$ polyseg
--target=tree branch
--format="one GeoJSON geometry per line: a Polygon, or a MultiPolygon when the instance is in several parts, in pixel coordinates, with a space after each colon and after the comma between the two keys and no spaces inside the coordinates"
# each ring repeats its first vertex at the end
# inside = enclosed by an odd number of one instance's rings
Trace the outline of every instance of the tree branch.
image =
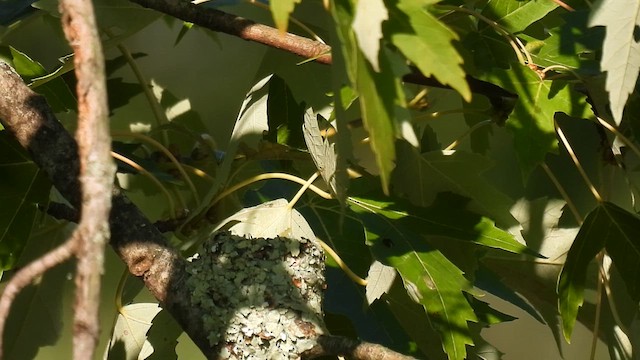
{"type": "Polygon", "coordinates": [[[358,341],[340,336],[332,336],[322,335],[317,341],[317,345],[303,354],[302,359],[304,360],[313,359],[322,356],[344,356],[356,360],[413,360],[414,358],[400,354],[381,345],[358,341]]]}
{"type": "MultiPolygon", "coordinates": [[[[146,286],[161,304],[178,322],[192,339],[208,357],[212,352],[202,326],[202,316],[196,307],[191,306],[189,296],[185,291],[181,291],[184,280],[184,261],[176,250],[167,244],[163,236],[146,218],[117,188],[113,188],[112,209],[110,215],[111,239],[110,244],[128,267],[131,273],[142,278],[146,286]]],[[[53,184],[66,199],[76,208],[80,208],[81,198],[78,176],[79,172],[79,160],[75,141],[58,121],[42,96],[30,90],[8,64],[0,62],[0,122],[30,154],[35,163],[47,173],[53,184]]]]}
{"type": "MultiPolygon", "coordinates": [[[[331,46],[290,33],[284,33],[272,27],[254,22],[254,21],[223,12],[219,10],[196,5],[184,0],[130,0],[140,5],[217,32],[221,32],[247,40],[262,44],[289,52],[307,59],[313,59],[317,62],[328,65],[332,64],[331,46]]],[[[518,96],[490,83],[468,76],[466,78],[472,92],[487,96],[493,105],[501,111],[504,107],[505,98],[514,99],[518,96]]],[[[436,78],[424,76],[416,67],[411,66],[411,72],[403,76],[403,81],[410,83],[427,86],[450,89],[451,87],[440,83],[436,78]]]]}
{"type": "Polygon", "coordinates": [[[78,101],[78,125],[76,137],[79,146],[81,195],[81,214],[80,223],[73,233],[77,238],[76,256],[78,260],[75,280],[76,286],[74,312],[74,331],[73,346],[74,359],[92,359],[97,345],[99,334],[98,314],[100,299],[101,276],[104,270],[104,248],[110,236],[108,221],[111,207],[111,190],[116,167],[110,156],[111,144],[108,122],[108,111],[104,62],[101,43],[97,29],[92,2],[83,0],[60,0],[60,6],[62,27],[66,37],[74,51],[75,74],[77,79],[76,94],[78,101]]]}

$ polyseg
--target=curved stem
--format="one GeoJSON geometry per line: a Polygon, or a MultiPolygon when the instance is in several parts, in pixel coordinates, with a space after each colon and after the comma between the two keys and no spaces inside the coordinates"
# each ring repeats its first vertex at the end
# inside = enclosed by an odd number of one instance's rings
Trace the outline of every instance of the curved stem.
{"type": "Polygon", "coordinates": [[[578,212],[577,208],[562,185],[555,176],[547,164],[543,162],[541,165],[543,169],[565,201],[567,205],[572,213],[578,224],[583,224],[583,219],[579,212],[578,212]]]}
{"type": "Polygon", "coordinates": [[[599,193],[590,180],[585,171],[574,152],[565,136],[561,128],[560,128],[556,122],[555,126],[558,135],[566,149],[579,172],[595,198],[598,202],[602,202],[603,200],[599,193]]]}
{"type": "Polygon", "coordinates": [[[453,150],[459,143],[462,140],[468,136],[474,131],[483,126],[491,124],[494,121],[490,119],[479,122],[479,123],[476,124],[469,128],[466,132],[461,135],[448,146],[443,150],[446,151],[453,150]]]}
{"type": "Polygon", "coordinates": [[[318,171],[316,171],[306,182],[296,194],[288,204],[287,207],[290,211],[294,206],[304,193],[309,187],[318,177],[320,175],[318,171]]]}
{"type": "Polygon", "coordinates": [[[339,256],[333,249],[322,240],[316,236],[316,240],[318,241],[325,252],[331,256],[331,257],[345,273],[349,278],[357,284],[363,286],[367,286],[367,280],[363,279],[353,272],[343,260],[339,256]]]}
{"type": "Polygon", "coordinates": [[[155,176],[138,164],[130,159],[124,156],[119,154],[112,151],[111,153],[112,157],[125,163],[132,167],[151,180],[161,191],[165,196],[167,200],[168,205],[173,218],[177,217],[176,207],[173,199],[169,192],[155,176]]]}
{"type": "Polygon", "coordinates": [[[113,131],[112,134],[114,136],[129,137],[143,141],[151,145],[163,153],[171,162],[176,168],[179,172],[188,186],[192,194],[197,205],[199,205],[201,200],[199,195],[193,183],[190,178],[187,174],[182,165],[168,149],[163,145],[159,142],[152,138],[146,135],[137,133],[120,131],[113,131]]]}
{"type": "MultiPolygon", "coordinates": [[[[298,183],[302,185],[306,185],[307,181],[296,176],[284,173],[265,173],[253,177],[243,181],[227,189],[214,198],[209,206],[213,206],[223,198],[236,191],[244,187],[256,182],[269,179],[280,179],[287,180],[298,183]]],[[[330,200],[334,198],[328,193],[322,190],[314,185],[309,185],[309,189],[325,199],[330,200]]]]}

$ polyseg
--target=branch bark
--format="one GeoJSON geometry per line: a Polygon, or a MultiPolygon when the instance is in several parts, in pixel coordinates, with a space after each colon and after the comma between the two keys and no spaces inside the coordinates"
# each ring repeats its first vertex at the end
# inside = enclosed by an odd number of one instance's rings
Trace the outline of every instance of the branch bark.
{"type": "Polygon", "coordinates": [[[74,62],[77,81],[76,94],[78,101],[78,128],[76,133],[80,162],[81,202],[81,219],[74,233],[77,237],[76,256],[78,260],[75,280],[76,286],[74,312],[74,324],[73,351],[74,359],[92,359],[97,345],[99,334],[98,309],[99,311],[101,276],[104,270],[104,248],[110,236],[108,221],[111,204],[111,196],[110,192],[115,174],[115,165],[110,155],[111,145],[110,130],[108,124],[108,111],[104,62],[101,43],[97,29],[92,2],[83,0],[60,0],[60,7],[63,30],[74,52],[74,62]]]}
{"type": "MultiPolygon", "coordinates": [[[[110,214],[111,245],[126,264],[132,274],[142,278],[146,286],[159,301],[163,307],[181,324],[183,328],[206,355],[210,355],[211,349],[201,324],[202,314],[190,304],[188,296],[181,288],[181,284],[184,280],[184,261],[176,250],[167,244],[163,236],[129,200],[116,187],[109,191],[113,194],[113,202],[110,214]]],[[[43,97],[30,90],[8,64],[0,62],[0,122],[30,154],[37,165],[47,173],[53,184],[59,191],[77,210],[81,207],[81,195],[78,177],[80,165],[75,141],[58,121],[43,97]]]]}

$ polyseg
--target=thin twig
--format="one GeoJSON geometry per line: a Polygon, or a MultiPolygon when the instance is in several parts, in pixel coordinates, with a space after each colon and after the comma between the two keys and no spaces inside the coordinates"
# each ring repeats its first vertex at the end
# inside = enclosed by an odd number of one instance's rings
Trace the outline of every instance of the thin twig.
{"type": "Polygon", "coordinates": [[[339,336],[331,336],[323,335],[318,338],[316,346],[302,354],[301,359],[306,360],[328,355],[339,356],[344,356],[356,360],[414,360],[415,358],[398,353],[381,345],[358,341],[339,336]]]}
{"type": "Polygon", "coordinates": [[[32,262],[15,273],[7,283],[0,298],[0,358],[3,358],[3,344],[5,324],[9,314],[12,303],[21,290],[25,288],[40,276],[50,269],[58,265],[72,257],[78,244],[78,232],[76,229],[69,239],[59,246],[32,262]]]}

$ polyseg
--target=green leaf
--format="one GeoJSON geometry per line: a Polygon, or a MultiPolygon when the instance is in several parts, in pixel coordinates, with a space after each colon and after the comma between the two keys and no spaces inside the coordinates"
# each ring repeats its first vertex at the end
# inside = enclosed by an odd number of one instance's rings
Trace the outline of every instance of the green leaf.
{"type": "Polygon", "coordinates": [[[304,148],[304,141],[302,131],[303,117],[305,110],[303,105],[297,103],[290,89],[282,78],[274,74],[269,81],[269,88],[267,102],[267,111],[269,132],[265,138],[271,142],[285,145],[289,145],[296,148],[304,148]]]}
{"type": "Polygon", "coordinates": [[[401,200],[396,200],[376,194],[369,193],[364,197],[350,197],[350,204],[364,207],[390,219],[407,229],[426,238],[433,237],[444,237],[449,240],[469,243],[519,254],[526,254],[539,257],[543,257],[519,242],[509,233],[497,228],[491,220],[473,213],[466,209],[468,199],[449,193],[440,194],[430,207],[418,207],[401,200]]]}
{"type": "Polygon", "coordinates": [[[451,360],[464,359],[466,355],[466,345],[472,345],[467,322],[478,320],[462,291],[471,291],[471,285],[460,270],[437,250],[431,247],[423,239],[394,221],[400,215],[386,210],[379,204],[357,200],[350,203],[350,208],[357,213],[365,227],[367,240],[376,259],[397,269],[402,278],[405,289],[414,302],[421,304],[429,316],[431,326],[441,335],[443,348],[451,360]]]}
{"type": "Polygon", "coordinates": [[[386,35],[390,38],[392,43],[411,61],[416,65],[425,76],[433,76],[443,84],[449,85],[461,94],[465,100],[470,101],[471,97],[471,92],[465,78],[465,74],[461,66],[462,58],[452,44],[453,40],[458,40],[457,34],[450,29],[427,11],[424,7],[425,3],[432,3],[436,1],[397,0],[389,1],[390,17],[384,28],[386,35]]]}
{"type": "Polygon", "coordinates": [[[485,8],[483,9],[482,14],[490,19],[495,21],[506,30],[513,33],[522,31],[535,22],[541,19],[558,6],[556,2],[552,1],[532,0],[519,1],[507,0],[490,0],[485,8]]]}
{"type": "Polygon", "coordinates": [[[482,78],[518,95],[519,99],[507,122],[507,127],[513,132],[515,148],[523,177],[526,180],[535,167],[543,162],[548,152],[557,152],[557,142],[555,134],[554,119],[556,113],[561,112],[573,117],[588,117],[589,109],[585,101],[584,96],[572,91],[569,81],[559,79],[555,80],[541,79],[537,73],[526,67],[516,65],[510,70],[495,69],[489,73],[485,74],[482,78]]]}
{"type": "MultiPolygon", "coordinates": [[[[120,41],[129,36],[133,35],[161,17],[161,13],[138,5],[125,0],[95,0],[94,5],[95,15],[99,28],[116,32],[120,41]]],[[[59,17],[58,5],[58,1],[54,0],[39,0],[31,6],[46,11],[52,15],[59,17]]]]}
{"type": "Polygon", "coordinates": [[[36,87],[35,82],[45,77],[51,76],[40,63],[31,59],[27,55],[12,47],[10,49],[13,59],[13,63],[16,70],[29,84],[36,91],[44,96],[54,112],[61,112],[76,108],[76,100],[72,92],[67,85],[61,78],[57,77],[52,78],[51,81],[41,82],[36,87]]]}
{"type": "Polygon", "coordinates": [[[44,173],[31,160],[14,140],[10,139],[8,132],[4,131],[0,133],[0,185],[0,229],[0,270],[11,269],[19,258],[34,226],[34,222],[38,213],[37,204],[47,204],[50,185],[44,173]]]}
{"type": "Polygon", "coordinates": [[[289,21],[289,16],[293,11],[295,7],[302,0],[270,0],[270,7],[276,27],[281,31],[286,33],[289,21]]]}
{"type": "Polygon", "coordinates": [[[388,19],[388,12],[383,0],[370,0],[366,1],[358,1],[356,5],[355,14],[352,27],[360,49],[365,57],[370,63],[376,72],[380,71],[378,57],[382,35],[382,22],[388,19]]]}
{"type": "Polygon", "coordinates": [[[112,336],[106,349],[107,353],[105,359],[115,359],[136,360],[141,358],[145,359],[153,352],[153,348],[147,341],[147,333],[151,327],[153,319],[161,310],[160,306],[155,303],[138,303],[126,305],[122,308],[118,315],[112,332],[112,336]]]}
{"type": "Polygon", "coordinates": [[[559,297],[559,308],[562,319],[565,338],[569,341],[573,330],[579,307],[583,304],[585,283],[587,268],[598,252],[605,248],[623,278],[629,294],[636,302],[640,300],[640,284],[638,280],[640,276],[640,218],[611,203],[604,202],[588,214],[568,253],[567,258],[559,278],[557,289],[559,297]]]}
{"type": "Polygon", "coordinates": [[[480,155],[461,151],[433,151],[421,155],[404,143],[399,143],[398,152],[401,158],[394,173],[394,182],[400,185],[397,190],[416,204],[424,206],[431,204],[439,192],[448,191],[473,199],[472,207],[479,213],[490,217],[502,226],[510,226],[518,224],[509,211],[513,201],[486,181],[481,174],[489,169],[492,165],[488,159],[480,155]]]}
{"type": "Polygon", "coordinates": [[[616,124],[620,125],[624,108],[630,93],[634,91],[640,68],[640,44],[637,39],[637,28],[640,24],[640,0],[600,0],[595,6],[588,26],[606,26],[606,33],[602,50],[601,69],[607,72],[606,88],[609,93],[611,111],[616,124]]]}

